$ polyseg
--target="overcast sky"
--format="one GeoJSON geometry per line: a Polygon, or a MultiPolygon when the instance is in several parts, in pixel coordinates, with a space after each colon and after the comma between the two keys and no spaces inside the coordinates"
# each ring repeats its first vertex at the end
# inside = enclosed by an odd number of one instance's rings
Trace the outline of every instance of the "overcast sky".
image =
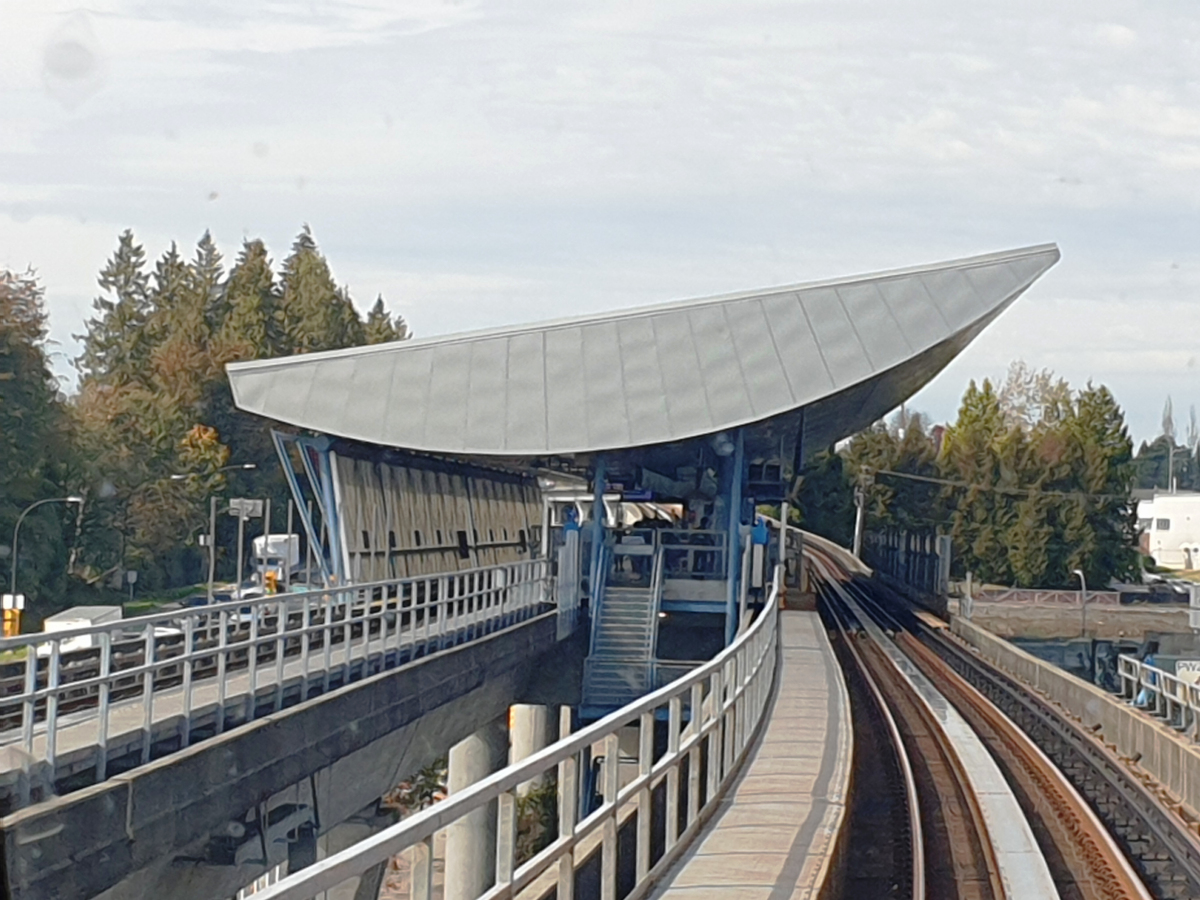
{"type": "Polygon", "coordinates": [[[420,336],[870,271],[1050,241],[1059,243],[1064,259],[913,402],[938,419],[951,418],[968,378],[1001,375],[1012,358],[1055,370],[1077,385],[1092,379],[1113,388],[1137,438],[1154,436],[1168,393],[1181,423],[1200,398],[1200,44],[1195,0],[1137,3],[1106,0],[840,0],[836,2],[437,2],[246,2],[242,0],[97,0],[85,9],[46,0],[0,0],[0,266],[34,266],[43,278],[63,375],[97,289],[96,274],[127,227],[157,256],[173,238],[189,248],[207,228],[231,259],[244,236],[263,238],[280,261],[302,223],[309,222],[336,275],[364,310],[379,292],[420,336]]]}

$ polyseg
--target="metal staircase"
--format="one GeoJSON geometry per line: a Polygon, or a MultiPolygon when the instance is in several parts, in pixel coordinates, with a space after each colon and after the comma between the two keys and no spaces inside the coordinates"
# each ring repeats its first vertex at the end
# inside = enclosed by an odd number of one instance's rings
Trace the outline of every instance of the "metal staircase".
{"type": "Polygon", "coordinates": [[[590,652],[585,664],[581,704],[585,715],[600,715],[625,705],[653,689],[653,662],[657,632],[659,601],[662,588],[662,550],[657,547],[653,557],[652,577],[647,587],[602,584],[598,605],[593,611],[590,652]]]}

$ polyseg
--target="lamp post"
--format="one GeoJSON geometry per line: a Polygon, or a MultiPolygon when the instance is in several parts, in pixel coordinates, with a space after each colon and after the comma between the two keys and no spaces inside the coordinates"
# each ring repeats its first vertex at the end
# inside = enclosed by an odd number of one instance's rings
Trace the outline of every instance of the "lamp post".
{"type": "MultiPolygon", "coordinates": [[[[208,558],[208,572],[206,596],[207,603],[211,605],[213,601],[214,593],[216,539],[216,517],[217,499],[215,495],[210,497],[209,532],[207,540],[208,558]]],[[[219,472],[233,470],[252,470],[257,468],[256,463],[246,463],[221,467],[215,470],[212,474],[219,472]]],[[[196,477],[203,473],[180,473],[169,476],[172,481],[180,481],[192,477],[196,477]]]]}
{"type": "Polygon", "coordinates": [[[1087,588],[1085,576],[1081,569],[1074,569],[1073,574],[1077,575],[1081,583],[1081,638],[1086,637],[1086,626],[1087,594],[1087,588]]]}
{"type": "Polygon", "coordinates": [[[12,546],[12,557],[10,586],[13,608],[19,623],[20,610],[17,604],[17,584],[18,550],[19,529],[25,517],[32,511],[38,507],[46,504],[58,502],[80,504],[84,502],[83,498],[75,495],[59,498],[48,498],[34,502],[29,506],[18,516],[14,528],[12,546]]]}

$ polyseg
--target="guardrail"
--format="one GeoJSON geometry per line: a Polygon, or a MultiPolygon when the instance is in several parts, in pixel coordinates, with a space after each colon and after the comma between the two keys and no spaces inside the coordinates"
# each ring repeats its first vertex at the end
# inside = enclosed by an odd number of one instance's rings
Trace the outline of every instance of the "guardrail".
{"type": "MultiPolygon", "coordinates": [[[[271,713],[285,706],[285,684],[292,692],[289,702],[300,702],[339,685],[397,665],[431,649],[473,638],[527,617],[553,602],[553,582],[547,560],[536,560],[436,575],[273,595],[117,621],[98,626],[0,639],[0,650],[17,674],[0,680],[0,745],[15,745],[25,752],[24,769],[45,765],[52,781],[65,732],[95,756],[94,782],[106,778],[109,740],[115,726],[137,728],[142,743],[133,765],[150,761],[157,703],[171,702],[170,717],[181,722],[180,748],[193,742],[192,715],[200,702],[208,705],[216,719],[205,730],[218,735],[232,725],[271,713]],[[227,701],[241,698],[241,710],[227,710],[227,701]]],[[[21,789],[23,803],[29,802],[28,777],[21,789]]]]}
{"type": "Polygon", "coordinates": [[[1118,673],[1122,698],[1134,705],[1164,720],[1173,728],[1188,735],[1195,741],[1200,741],[1200,684],[1183,680],[1176,675],[1140,661],[1130,656],[1122,654],[1118,658],[1118,673]]]}
{"type": "Polygon", "coordinates": [[[632,818],[635,831],[633,870],[635,885],[626,898],[638,899],[675,860],[715,808],[747,752],[768,704],[776,669],[778,587],[781,573],[777,566],[768,602],[753,625],[715,658],[673,682],[585,728],[349,848],[288,877],[259,894],[262,900],[305,900],[373,869],[401,852],[411,853],[412,897],[432,897],[434,835],[460,819],[497,801],[495,884],[480,896],[489,900],[513,897],[537,883],[537,896],[556,890],[559,900],[573,898],[575,874],[596,851],[600,852],[601,900],[613,900],[616,893],[619,829],[632,818]],[[519,786],[539,777],[558,779],[558,829],[556,839],[525,862],[516,859],[516,793],[519,786]],[[578,802],[582,762],[598,747],[600,800],[594,810],[578,802]],[[617,733],[636,724],[639,736],[635,775],[623,784],[617,733]],[[665,714],[665,741],[655,741],[655,722],[665,714]],[[661,814],[665,826],[657,835],[653,824],[661,814]]]}

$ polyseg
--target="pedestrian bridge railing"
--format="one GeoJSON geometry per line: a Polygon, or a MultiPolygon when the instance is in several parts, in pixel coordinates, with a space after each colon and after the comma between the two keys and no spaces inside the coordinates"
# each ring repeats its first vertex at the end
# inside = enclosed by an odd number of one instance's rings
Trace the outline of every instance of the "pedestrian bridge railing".
{"type": "Polygon", "coordinates": [[[1129,702],[1164,720],[1173,728],[1188,735],[1193,741],[1200,741],[1200,683],[1188,680],[1122,653],[1118,658],[1118,672],[1121,696],[1129,702]]]}
{"type": "Polygon", "coordinates": [[[599,898],[615,900],[618,881],[634,884],[628,897],[642,897],[696,835],[722,797],[748,751],[768,705],[776,671],[779,567],[768,600],[756,620],[728,647],[710,661],[593,724],[346,849],[289,876],[257,895],[264,900],[306,900],[377,869],[399,854],[409,854],[412,899],[433,897],[435,835],[464,817],[496,805],[494,884],[476,896],[490,900],[528,895],[540,897],[555,889],[558,900],[573,900],[583,865],[599,856],[599,898]],[[557,783],[557,830],[526,859],[518,855],[517,789],[538,778],[557,783]],[[637,756],[622,760],[619,737],[637,732],[637,756]],[[632,841],[617,838],[626,829],[632,829],[632,841]]]}
{"type": "MultiPolygon", "coordinates": [[[[30,771],[40,769],[48,791],[62,775],[59,757],[74,750],[76,769],[84,765],[89,784],[164,754],[161,719],[177,723],[178,734],[164,744],[167,752],[435,650],[481,636],[547,609],[554,600],[554,585],[548,561],[535,560],[442,574],[271,595],[128,619],[91,627],[31,634],[0,640],[0,748],[13,747],[24,774],[18,806],[30,802],[30,771]],[[110,766],[111,745],[120,733],[126,736],[119,763],[110,766]]],[[[0,798],[0,812],[15,805],[8,797],[0,798]]],[[[0,770],[14,766],[13,753],[0,770]]]]}

